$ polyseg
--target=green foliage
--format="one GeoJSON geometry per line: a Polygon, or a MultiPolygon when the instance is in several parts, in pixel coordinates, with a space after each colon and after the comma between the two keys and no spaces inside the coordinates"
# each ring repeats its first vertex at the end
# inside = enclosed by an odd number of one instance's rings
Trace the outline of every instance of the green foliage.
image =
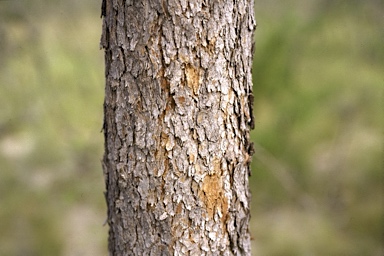
{"type": "Polygon", "coordinates": [[[99,3],[88,2],[88,9],[70,0],[67,5],[53,8],[52,3],[21,1],[1,1],[0,6],[1,57],[0,68],[0,187],[1,195],[0,220],[0,255],[106,255],[107,227],[102,227],[106,217],[106,210],[103,193],[104,185],[100,162],[103,146],[103,137],[100,132],[102,125],[103,77],[103,55],[99,48],[99,40],[101,29],[101,21],[93,5],[99,7],[99,3]],[[74,13],[70,12],[77,7],[81,9],[74,13]]]}
{"type": "MultiPolygon", "coordinates": [[[[383,131],[384,49],[382,45],[384,34],[383,4],[379,1],[286,1],[278,4],[272,1],[258,0],[256,4],[257,31],[255,60],[253,69],[254,83],[256,128],[252,134],[256,150],[252,165],[251,187],[253,192],[251,229],[254,240],[254,255],[383,255],[382,239],[384,218],[383,201],[383,131]]],[[[98,49],[101,30],[100,5],[98,1],[40,1],[0,1],[0,220],[0,255],[106,255],[107,227],[102,226],[106,216],[103,178],[100,161],[103,153],[103,138],[101,133],[104,74],[103,52],[98,49]]]]}
{"type": "Polygon", "coordinates": [[[384,36],[384,18],[378,14],[384,11],[382,3],[372,1],[368,2],[325,1],[304,5],[296,9],[297,13],[293,14],[288,2],[279,7],[278,17],[271,14],[276,7],[266,1],[262,1],[255,7],[259,25],[256,34],[256,50],[254,66],[254,84],[256,129],[253,133],[256,149],[253,164],[252,189],[253,193],[252,210],[252,228],[254,239],[254,255],[381,255],[383,251],[382,239],[384,230],[382,145],[384,74],[384,51],[380,41],[384,36]]]}

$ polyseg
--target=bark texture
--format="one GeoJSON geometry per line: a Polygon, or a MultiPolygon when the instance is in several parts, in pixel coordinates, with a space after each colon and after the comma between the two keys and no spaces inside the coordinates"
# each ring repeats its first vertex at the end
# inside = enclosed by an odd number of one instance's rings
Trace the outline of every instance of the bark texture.
{"type": "Polygon", "coordinates": [[[253,101],[251,76],[253,33],[255,26],[252,0],[105,0],[102,7],[103,29],[101,44],[105,51],[106,79],[104,110],[105,155],[103,163],[107,192],[109,235],[109,250],[112,255],[250,255],[250,237],[248,229],[250,213],[248,180],[252,147],[248,132],[253,128],[252,107],[253,101]]]}

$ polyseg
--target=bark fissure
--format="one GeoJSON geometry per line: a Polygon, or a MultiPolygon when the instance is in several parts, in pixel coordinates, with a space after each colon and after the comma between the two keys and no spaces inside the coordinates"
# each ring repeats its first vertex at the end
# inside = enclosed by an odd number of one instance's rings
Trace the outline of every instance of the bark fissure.
{"type": "Polygon", "coordinates": [[[255,26],[252,1],[227,1],[149,0],[139,1],[105,0],[102,5],[103,27],[101,46],[105,49],[106,81],[104,112],[105,153],[103,163],[107,192],[109,235],[109,250],[112,255],[249,255],[250,251],[248,224],[249,220],[249,195],[248,182],[251,147],[249,131],[253,126],[251,66],[252,60],[252,37],[255,26]]]}

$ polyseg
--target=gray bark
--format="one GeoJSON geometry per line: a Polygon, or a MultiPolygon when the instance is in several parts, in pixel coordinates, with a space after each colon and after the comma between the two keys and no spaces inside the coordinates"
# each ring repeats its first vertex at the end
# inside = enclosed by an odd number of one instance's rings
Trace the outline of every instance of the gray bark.
{"type": "Polygon", "coordinates": [[[102,7],[103,29],[101,44],[105,51],[106,79],[104,114],[105,153],[103,163],[107,192],[109,235],[109,250],[111,255],[250,255],[250,237],[248,228],[250,213],[248,178],[252,148],[248,131],[253,128],[252,107],[253,102],[251,74],[254,23],[253,0],[105,0],[102,7]]]}

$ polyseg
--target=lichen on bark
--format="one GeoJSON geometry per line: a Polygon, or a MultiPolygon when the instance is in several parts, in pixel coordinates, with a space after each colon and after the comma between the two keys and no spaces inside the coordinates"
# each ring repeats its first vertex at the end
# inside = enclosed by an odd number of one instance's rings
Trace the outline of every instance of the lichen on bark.
{"type": "Polygon", "coordinates": [[[103,163],[107,192],[109,235],[109,251],[113,255],[250,255],[248,178],[250,171],[249,161],[252,148],[248,131],[253,128],[252,105],[253,100],[251,74],[254,28],[253,1],[205,0],[147,0],[139,1],[117,0],[105,0],[102,7],[103,29],[101,44],[105,51],[106,79],[104,115],[105,152],[103,163]]]}

